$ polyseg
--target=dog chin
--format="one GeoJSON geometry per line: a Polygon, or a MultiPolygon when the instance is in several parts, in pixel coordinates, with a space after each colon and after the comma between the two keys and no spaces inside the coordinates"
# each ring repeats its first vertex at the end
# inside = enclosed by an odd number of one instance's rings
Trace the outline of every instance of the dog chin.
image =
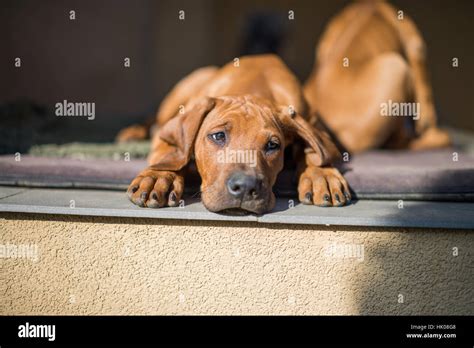
{"type": "Polygon", "coordinates": [[[209,204],[204,198],[202,202],[206,209],[212,212],[218,213],[222,213],[228,215],[240,215],[255,214],[260,215],[269,211],[274,208],[275,202],[275,198],[273,193],[266,199],[261,199],[252,201],[242,202],[239,201],[227,202],[218,201],[213,204],[209,204]]]}

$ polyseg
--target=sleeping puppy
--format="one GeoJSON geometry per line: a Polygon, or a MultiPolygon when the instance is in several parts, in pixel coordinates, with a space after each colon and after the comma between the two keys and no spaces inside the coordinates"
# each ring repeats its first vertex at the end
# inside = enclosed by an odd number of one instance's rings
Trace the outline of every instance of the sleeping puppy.
{"type": "Polygon", "coordinates": [[[320,41],[316,51],[316,59],[313,70],[303,90],[312,110],[318,114],[344,148],[354,153],[374,148],[411,149],[415,150],[448,146],[450,141],[446,133],[437,128],[436,117],[431,88],[427,77],[425,44],[414,23],[404,13],[398,12],[386,2],[373,0],[356,2],[348,6],[330,22],[320,41]]]}
{"type": "MultiPolygon", "coordinates": [[[[296,78],[279,58],[273,55],[243,57],[220,68],[210,67],[197,70],[179,82],[161,104],[156,120],[159,131],[153,135],[151,152],[148,159],[149,167],[142,171],[131,183],[127,193],[132,202],[142,207],[154,208],[177,205],[183,195],[185,168],[193,158],[202,180],[201,191],[202,202],[209,211],[240,211],[261,214],[274,208],[275,200],[272,188],[284,164],[284,148],[294,144],[299,176],[298,192],[301,203],[323,206],[341,206],[349,202],[351,197],[347,183],[338,170],[330,166],[331,162],[339,156],[338,150],[315,120],[311,125],[307,120],[309,115],[302,89],[296,78]]],[[[118,138],[127,138],[126,129],[118,138]]]]}

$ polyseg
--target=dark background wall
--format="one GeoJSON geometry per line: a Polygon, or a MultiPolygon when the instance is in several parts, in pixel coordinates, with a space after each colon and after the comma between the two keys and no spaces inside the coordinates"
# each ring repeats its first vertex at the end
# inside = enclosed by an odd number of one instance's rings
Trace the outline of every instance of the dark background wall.
{"type": "MultiPolygon", "coordinates": [[[[304,0],[191,0],[187,1],[165,0],[133,0],[71,1],[48,0],[40,1],[2,0],[0,14],[1,53],[0,58],[0,102],[3,106],[19,100],[28,100],[44,106],[44,113],[54,113],[54,104],[63,100],[95,102],[97,115],[95,121],[88,121],[84,118],[56,118],[53,141],[110,141],[119,128],[132,122],[142,120],[154,111],[165,94],[179,79],[196,68],[207,65],[220,65],[249,50],[245,38],[256,15],[270,16],[277,25],[274,31],[284,39],[277,49],[284,60],[303,82],[312,68],[315,45],[329,19],[349,2],[345,0],[318,1],[304,0]],[[14,57],[22,58],[22,68],[14,68],[14,57]],[[131,58],[131,68],[125,68],[123,64],[125,56],[131,58]],[[185,10],[185,21],[178,20],[178,10],[185,10]],[[69,10],[76,10],[76,20],[69,20],[69,10]],[[292,22],[287,16],[289,10],[294,10],[295,18],[292,22]]],[[[473,84],[474,68],[473,22],[474,2],[469,0],[394,0],[392,3],[414,19],[425,38],[428,47],[429,67],[441,124],[474,130],[473,84]],[[459,58],[459,66],[456,70],[450,65],[453,57],[459,58]]],[[[29,121],[21,126],[28,127],[29,121]]]]}

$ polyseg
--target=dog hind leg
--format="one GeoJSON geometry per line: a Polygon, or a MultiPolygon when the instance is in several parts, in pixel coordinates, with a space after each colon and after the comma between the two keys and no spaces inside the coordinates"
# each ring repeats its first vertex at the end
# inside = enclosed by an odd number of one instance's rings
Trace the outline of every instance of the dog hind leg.
{"type": "Polygon", "coordinates": [[[384,146],[392,136],[394,132],[398,132],[399,128],[403,126],[403,118],[394,116],[384,115],[382,111],[383,106],[390,102],[395,103],[405,102],[407,98],[406,86],[409,81],[409,68],[402,56],[394,52],[387,52],[372,59],[349,81],[345,81],[346,89],[340,93],[345,96],[340,102],[344,104],[340,112],[346,113],[350,112],[352,116],[338,118],[348,120],[346,125],[341,125],[338,137],[341,142],[349,151],[354,153],[384,146]],[[357,122],[352,121],[356,116],[357,122]]]}

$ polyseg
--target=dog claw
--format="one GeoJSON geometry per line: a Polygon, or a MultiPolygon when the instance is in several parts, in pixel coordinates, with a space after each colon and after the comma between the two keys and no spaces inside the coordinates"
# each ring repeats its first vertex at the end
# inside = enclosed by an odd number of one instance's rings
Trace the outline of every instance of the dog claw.
{"type": "Polygon", "coordinates": [[[314,204],[320,207],[327,207],[331,206],[331,203],[329,201],[325,201],[327,202],[323,202],[322,204],[314,204]]]}
{"type": "Polygon", "coordinates": [[[138,190],[139,186],[137,185],[134,186],[128,189],[127,194],[129,198],[130,199],[131,199],[133,194],[138,190]]]}
{"type": "Polygon", "coordinates": [[[177,197],[176,196],[175,192],[173,191],[172,191],[169,196],[169,200],[172,202],[176,202],[177,197]]]}
{"type": "Polygon", "coordinates": [[[351,198],[349,194],[347,193],[345,193],[346,202],[347,204],[351,202],[351,198]]]}

